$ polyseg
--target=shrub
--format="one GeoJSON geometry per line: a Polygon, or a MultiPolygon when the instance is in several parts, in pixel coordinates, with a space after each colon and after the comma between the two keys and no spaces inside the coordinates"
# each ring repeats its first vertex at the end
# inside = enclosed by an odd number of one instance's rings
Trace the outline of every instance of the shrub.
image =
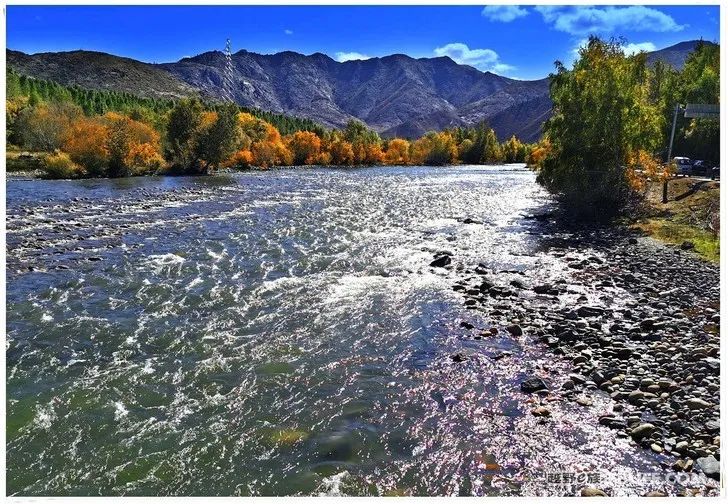
{"type": "Polygon", "coordinates": [[[232,168],[246,169],[253,165],[253,155],[250,150],[246,149],[241,149],[243,150],[236,151],[224,164],[225,167],[232,168]]]}
{"type": "Polygon", "coordinates": [[[46,156],[44,160],[43,175],[44,178],[53,179],[68,179],[82,177],[85,175],[84,170],[80,166],[73,162],[69,155],[63,152],[59,152],[46,156]]]}
{"type": "Polygon", "coordinates": [[[109,155],[108,146],[109,128],[99,120],[83,117],[72,122],[67,132],[63,148],[74,162],[80,165],[89,176],[104,176],[108,167],[109,155]]]}
{"type": "Polygon", "coordinates": [[[155,173],[161,169],[165,163],[163,158],[159,152],[158,146],[148,143],[133,144],[129,149],[124,160],[125,165],[129,167],[132,175],[142,175],[155,173]]]}

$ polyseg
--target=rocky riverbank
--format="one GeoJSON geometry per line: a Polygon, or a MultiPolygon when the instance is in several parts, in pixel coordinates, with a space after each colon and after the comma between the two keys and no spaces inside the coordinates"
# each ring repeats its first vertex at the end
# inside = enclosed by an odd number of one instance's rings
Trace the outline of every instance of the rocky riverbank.
{"type": "Polygon", "coordinates": [[[454,263],[447,254],[436,255],[432,267],[462,268],[463,277],[452,288],[462,293],[466,307],[481,312],[491,325],[484,327],[462,324],[469,337],[482,340],[498,333],[499,328],[534,345],[544,345],[571,365],[569,375],[535,375],[521,383],[520,392],[539,398],[531,413],[548,421],[550,404],[560,401],[573,402],[584,408],[592,408],[597,395],[611,396],[610,409],[593,416],[599,424],[649,451],[664,455],[662,464],[667,471],[698,472],[716,480],[720,478],[719,372],[720,362],[719,268],[678,247],[666,246],[623,229],[560,229],[547,216],[540,216],[538,225],[544,237],[541,253],[548,255],[558,267],[527,271],[495,271],[483,263],[472,269],[454,263]]]}

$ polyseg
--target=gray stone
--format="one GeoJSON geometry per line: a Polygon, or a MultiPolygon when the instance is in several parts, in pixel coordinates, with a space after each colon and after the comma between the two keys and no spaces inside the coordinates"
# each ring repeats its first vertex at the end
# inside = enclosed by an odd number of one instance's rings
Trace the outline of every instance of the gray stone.
{"type": "Polygon", "coordinates": [[[713,405],[712,404],[702,399],[698,398],[691,398],[686,401],[686,403],[689,409],[693,410],[697,410],[709,408],[713,405]]]}
{"type": "Polygon", "coordinates": [[[650,423],[642,423],[630,431],[630,435],[636,440],[640,440],[651,435],[657,429],[654,425],[650,423]]]}
{"type": "Polygon", "coordinates": [[[531,377],[520,384],[521,391],[528,393],[536,392],[541,390],[545,390],[547,388],[544,382],[540,378],[536,377],[531,377]]]}
{"type": "Polygon", "coordinates": [[[605,492],[600,489],[593,487],[583,487],[580,492],[582,497],[606,497],[608,496],[605,492]]]}
{"type": "Polygon", "coordinates": [[[511,335],[516,336],[521,336],[523,333],[522,329],[519,325],[515,324],[506,327],[506,329],[511,335]]]}
{"type": "Polygon", "coordinates": [[[451,264],[452,260],[451,259],[448,255],[444,255],[434,259],[430,264],[431,267],[444,267],[451,264]]]}
{"type": "Polygon", "coordinates": [[[707,476],[717,480],[721,479],[720,478],[720,464],[712,454],[711,456],[703,457],[697,459],[696,462],[697,465],[703,472],[707,476]]]}

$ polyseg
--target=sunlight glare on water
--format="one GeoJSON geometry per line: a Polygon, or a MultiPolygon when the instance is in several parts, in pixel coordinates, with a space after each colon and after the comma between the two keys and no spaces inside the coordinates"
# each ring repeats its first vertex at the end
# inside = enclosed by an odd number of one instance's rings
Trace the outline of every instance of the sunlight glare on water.
{"type": "MultiPolygon", "coordinates": [[[[281,170],[202,178],[148,178],[78,181],[12,181],[8,183],[7,396],[8,493],[26,495],[125,495],[438,494],[518,494],[524,486],[523,466],[542,467],[548,457],[570,458],[582,431],[574,427],[572,439],[558,440],[549,431],[535,434],[517,389],[518,371],[476,358],[455,369],[447,357],[460,346],[456,323],[464,317],[463,301],[450,289],[459,273],[429,268],[434,252],[446,250],[467,266],[482,262],[495,271],[544,267],[536,250],[539,238],[521,217],[550,202],[524,167],[402,168],[281,170]],[[500,477],[480,470],[497,464],[503,469],[500,477]],[[551,444],[552,455],[544,455],[544,444],[551,444]]],[[[524,351],[514,341],[496,338],[476,348],[483,355],[496,350],[524,351]]],[[[612,445],[606,459],[626,446],[612,445]]]]}

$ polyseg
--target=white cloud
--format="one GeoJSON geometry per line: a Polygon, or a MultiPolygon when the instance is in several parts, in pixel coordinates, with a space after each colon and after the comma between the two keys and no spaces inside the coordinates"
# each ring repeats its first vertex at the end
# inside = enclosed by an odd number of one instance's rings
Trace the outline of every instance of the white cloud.
{"type": "Polygon", "coordinates": [[[289,29],[285,29],[284,32],[287,35],[292,35],[294,32],[293,31],[289,29]]]}
{"type": "Polygon", "coordinates": [[[492,21],[498,21],[507,23],[524,16],[528,15],[528,11],[525,9],[516,5],[507,5],[497,6],[487,6],[483,8],[482,15],[492,21]]]}
{"type": "Polygon", "coordinates": [[[571,51],[570,55],[571,57],[571,63],[574,63],[579,57],[579,50],[586,47],[588,43],[588,39],[581,39],[577,44],[571,51]]]}
{"type": "Polygon", "coordinates": [[[625,44],[623,48],[626,55],[631,55],[636,54],[643,51],[647,52],[651,52],[656,50],[655,44],[651,42],[643,42],[639,43],[631,43],[625,44]]]}
{"type": "MultiPolygon", "coordinates": [[[[656,50],[655,44],[651,42],[642,42],[640,43],[628,43],[623,45],[623,50],[626,55],[633,55],[642,51],[651,52],[656,50]]],[[[570,54],[571,58],[571,63],[575,62],[578,58],[580,49],[586,47],[588,43],[588,39],[584,38],[579,41],[576,46],[572,49],[570,54]]]]}
{"type": "Polygon", "coordinates": [[[337,61],[342,62],[350,61],[355,60],[365,60],[370,59],[370,56],[365,55],[357,52],[336,52],[335,55],[337,61]]]}
{"type": "Polygon", "coordinates": [[[576,35],[597,34],[609,34],[618,30],[663,32],[682,31],[686,25],[680,25],[670,16],[656,9],[642,6],[614,7],[584,7],[538,6],[534,9],[541,14],[545,22],[552,25],[556,30],[576,35]]]}
{"type": "Polygon", "coordinates": [[[442,47],[438,47],[434,51],[435,56],[447,56],[456,62],[460,64],[470,65],[483,71],[492,71],[498,73],[504,73],[515,69],[515,67],[501,62],[497,53],[490,49],[470,49],[465,43],[449,43],[442,47]]]}
{"type": "Polygon", "coordinates": [[[508,73],[516,69],[514,66],[502,63],[497,63],[492,67],[491,71],[494,73],[501,75],[508,73]]]}

